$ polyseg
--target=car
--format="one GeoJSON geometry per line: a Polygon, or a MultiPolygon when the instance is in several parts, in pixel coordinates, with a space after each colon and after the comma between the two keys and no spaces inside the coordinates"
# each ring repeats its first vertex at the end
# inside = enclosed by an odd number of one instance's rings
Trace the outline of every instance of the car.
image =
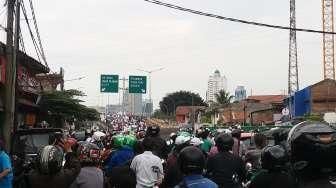
{"type": "Polygon", "coordinates": [[[10,154],[12,158],[13,167],[14,173],[14,185],[18,181],[19,177],[25,172],[31,170],[33,167],[39,152],[44,146],[52,144],[63,137],[63,130],[58,128],[34,128],[32,129],[20,129],[15,132],[12,137],[11,144],[10,154]]]}

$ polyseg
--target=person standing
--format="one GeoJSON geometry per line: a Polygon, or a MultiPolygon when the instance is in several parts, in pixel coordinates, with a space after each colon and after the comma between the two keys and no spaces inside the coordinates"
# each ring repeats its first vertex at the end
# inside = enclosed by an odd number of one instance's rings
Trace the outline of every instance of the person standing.
{"type": "Polygon", "coordinates": [[[153,154],[153,138],[149,137],[146,137],[142,142],[145,152],[141,154],[134,157],[131,164],[131,169],[135,172],[136,176],[136,182],[137,180],[136,188],[144,188],[157,186],[161,184],[164,176],[162,163],[160,158],[157,156],[153,154]]]}
{"type": "Polygon", "coordinates": [[[13,174],[11,162],[10,158],[4,149],[4,145],[2,141],[0,141],[0,187],[3,188],[12,188],[13,176],[13,174]]]}

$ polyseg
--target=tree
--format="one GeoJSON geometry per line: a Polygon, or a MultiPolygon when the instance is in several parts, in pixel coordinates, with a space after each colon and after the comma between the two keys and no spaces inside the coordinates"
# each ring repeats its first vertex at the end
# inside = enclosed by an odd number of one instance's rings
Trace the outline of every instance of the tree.
{"type": "Polygon", "coordinates": [[[178,106],[207,106],[207,105],[202,98],[201,98],[199,94],[188,91],[176,91],[178,92],[171,93],[167,95],[160,101],[159,106],[160,104],[160,109],[163,113],[168,114],[173,114],[178,106]]]}
{"type": "Polygon", "coordinates": [[[86,96],[83,92],[76,90],[66,90],[64,91],[60,91],[46,92],[42,94],[42,98],[40,102],[41,109],[43,116],[47,116],[44,118],[48,119],[50,124],[53,124],[58,127],[62,127],[65,121],[72,121],[75,119],[78,121],[83,121],[88,120],[92,121],[99,120],[99,113],[95,109],[89,108],[86,106],[79,103],[84,101],[76,98],[86,96]]]}
{"type": "Polygon", "coordinates": [[[230,104],[233,98],[232,94],[231,96],[230,93],[225,91],[226,90],[220,90],[219,92],[215,94],[216,102],[218,106],[226,106],[230,104]]]}

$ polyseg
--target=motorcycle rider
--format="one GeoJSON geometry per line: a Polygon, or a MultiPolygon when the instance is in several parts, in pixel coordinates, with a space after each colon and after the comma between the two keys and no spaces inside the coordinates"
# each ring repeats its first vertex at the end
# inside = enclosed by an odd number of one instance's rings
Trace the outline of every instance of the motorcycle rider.
{"type": "Polygon", "coordinates": [[[100,151],[98,146],[92,143],[84,142],[83,142],[79,144],[78,153],[79,159],[81,166],[82,167],[80,172],[76,179],[73,183],[70,188],[89,188],[93,187],[98,188],[103,188],[104,186],[104,178],[103,171],[99,168],[98,168],[100,160],[100,151]]]}
{"type": "Polygon", "coordinates": [[[249,188],[280,188],[284,187],[289,188],[296,188],[295,180],[287,168],[286,162],[288,164],[288,156],[285,150],[282,146],[277,145],[273,146],[269,146],[264,148],[261,154],[261,161],[262,169],[252,178],[250,183],[249,188]]]}
{"type": "Polygon", "coordinates": [[[63,148],[64,152],[66,153],[65,158],[66,161],[62,169],[63,155],[63,151],[59,148],[55,146],[51,145],[45,146],[41,151],[38,158],[37,165],[37,170],[33,170],[29,175],[28,173],[27,181],[28,187],[35,188],[65,188],[70,186],[74,181],[78,175],[81,169],[80,163],[76,155],[71,149],[71,145],[67,142],[61,141],[58,145],[63,148]]]}
{"type": "Polygon", "coordinates": [[[297,125],[291,129],[288,138],[289,149],[291,154],[290,157],[290,161],[295,175],[298,179],[298,185],[297,187],[301,188],[302,187],[306,188],[315,187],[323,188],[336,187],[330,182],[330,178],[335,175],[336,171],[336,165],[335,161],[336,155],[336,130],[327,124],[321,122],[307,121],[297,125]]]}
{"type": "Polygon", "coordinates": [[[242,183],[245,179],[246,172],[244,163],[242,159],[236,156],[231,153],[234,142],[233,137],[229,134],[222,133],[216,136],[215,142],[218,149],[219,153],[208,159],[207,168],[207,177],[215,182],[219,187],[230,188],[234,188],[241,187],[242,183]]]}
{"type": "Polygon", "coordinates": [[[218,186],[212,181],[202,176],[202,173],[205,166],[205,157],[203,153],[199,148],[192,146],[188,146],[183,149],[179,155],[178,159],[178,163],[181,171],[185,176],[183,179],[175,188],[217,188],[218,186]]]}
{"type": "Polygon", "coordinates": [[[175,146],[173,151],[169,155],[167,159],[165,171],[165,177],[163,183],[163,187],[173,187],[175,186],[182,180],[183,176],[182,172],[181,172],[179,167],[177,163],[178,155],[179,155],[181,150],[186,147],[190,145],[189,143],[191,139],[191,135],[187,134],[184,134],[177,136],[175,140],[175,146]]]}
{"type": "Polygon", "coordinates": [[[252,165],[252,169],[257,170],[261,168],[260,159],[262,150],[267,144],[267,138],[264,134],[258,133],[253,136],[256,147],[256,149],[251,150],[246,153],[245,158],[245,162],[247,163],[251,163],[252,165]]]}
{"type": "Polygon", "coordinates": [[[136,142],[136,138],[132,136],[127,136],[119,135],[115,137],[113,142],[115,146],[118,149],[114,152],[110,154],[112,155],[110,156],[108,161],[106,164],[106,168],[108,173],[111,172],[113,167],[125,165],[126,163],[131,161],[134,156],[134,148],[133,148],[136,142]]]}
{"type": "Polygon", "coordinates": [[[166,159],[168,155],[169,151],[169,149],[165,140],[161,138],[159,132],[160,134],[160,128],[161,127],[153,125],[155,126],[149,126],[147,129],[146,133],[146,137],[151,137],[153,141],[153,153],[162,159],[166,159]]]}

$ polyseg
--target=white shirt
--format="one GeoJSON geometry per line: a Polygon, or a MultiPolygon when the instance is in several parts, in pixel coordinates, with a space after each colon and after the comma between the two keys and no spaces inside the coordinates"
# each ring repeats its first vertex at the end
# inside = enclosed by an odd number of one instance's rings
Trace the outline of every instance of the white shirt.
{"type": "Polygon", "coordinates": [[[133,160],[131,164],[131,168],[136,174],[137,183],[136,188],[152,187],[157,183],[163,180],[163,168],[162,163],[160,158],[156,156],[151,152],[149,151],[145,151],[144,153],[136,156],[133,160]]]}

